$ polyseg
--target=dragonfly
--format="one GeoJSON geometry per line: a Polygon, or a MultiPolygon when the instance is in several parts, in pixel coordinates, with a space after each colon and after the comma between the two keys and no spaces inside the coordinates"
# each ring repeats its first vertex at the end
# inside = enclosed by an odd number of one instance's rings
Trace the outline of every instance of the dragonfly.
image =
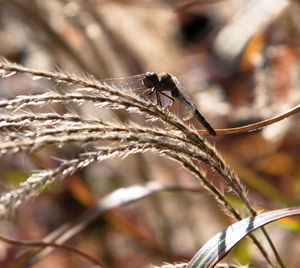
{"type": "Polygon", "coordinates": [[[197,119],[210,134],[214,136],[217,134],[214,129],[201,114],[192,101],[185,89],[182,83],[174,76],[168,73],[163,73],[148,72],[136,75],[123,78],[100,79],[99,82],[105,85],[119,88],[123,90],[130,90],[135,93],[139,94],[143,99],[149,100],[164,109],[168,107],[173,105],[174,99],[178,100],[181,105],[179,109],[183,110],[182,115],[182,119],[185,121],[190,119],[195,116],[197,119]]]}

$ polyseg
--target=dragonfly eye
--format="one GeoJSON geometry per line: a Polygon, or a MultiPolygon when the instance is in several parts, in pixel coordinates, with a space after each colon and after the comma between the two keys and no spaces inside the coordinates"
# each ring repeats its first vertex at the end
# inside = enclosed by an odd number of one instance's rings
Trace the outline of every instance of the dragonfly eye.
{"type": "Polygon", "coordinates": [[[155,87],[159,84],[159,79],[157,74],[152,72],[147,72],[144,77],[143,79],[143,83],[146,88],[150,88],[155,87]]]}

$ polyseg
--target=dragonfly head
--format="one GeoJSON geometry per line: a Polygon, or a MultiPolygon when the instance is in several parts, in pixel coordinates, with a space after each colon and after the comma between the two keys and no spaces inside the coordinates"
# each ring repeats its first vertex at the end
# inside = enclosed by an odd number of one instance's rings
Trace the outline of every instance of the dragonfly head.
{"type": "Polygon", "coordinates": [[[157,87],[159,83],[159,79],[157,74],[153,72],[147,72],[144,77],[143,79],[143,83],[146,88],[150,88],[157,87]]]}

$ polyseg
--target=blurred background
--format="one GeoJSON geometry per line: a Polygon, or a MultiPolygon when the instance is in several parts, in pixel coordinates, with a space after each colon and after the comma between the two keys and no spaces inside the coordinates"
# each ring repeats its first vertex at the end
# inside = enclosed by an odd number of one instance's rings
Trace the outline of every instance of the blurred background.
{"type": "MultiPolygon", "coordinates": [[[[241,126],[263,120],[282,113],[299,104],[300,97],[299,80],[300,5],[299,1],[265,0],[142,1],[60,0],[0,0],[0,55],[11,61],[36,69],[53,71],[59,69],[69,73],[90,74],[98,78],[124,77],[148,71],[173,73],[182,81],[197,107],[215,128],[227,128],[241,126]]],[[[40,240],[67,222],[71,222],[91,207],[94,199],[100,199],[119,188],[153,181],[178,184],[193,187],[199,191],[183,191],[158,193],[132,204],[106,213],[74,237],[67,243],[103,261],[110,267],[145,267],[171,262],[189,260],[198,249],[213,235],[232,223],[231,219],[227,217],[187,171],[174,162],[152,153],[146,153],[94,164],[47,188],[41,196],[24,205],[8,219],[0,221],[0,234],[18,240],[40,240]]],[[[240,176],[248,189],[250,199],[259,209],[268,210],[298,205],[300,200],[300,117],[296,115],[262,130],[251,133],[208,138],[225,159],[240,176]]],[[[81,147],[68,145],[60,148],[50,146],[32,154],[22,153],[3,157],[0,162],[1,180],[0,191],[5,192],[21,183],[35,170],[55,168],[58,164],[54,157],[70,159],[81,151],[81,147]]],[[[295,218],[271,225],[268,230],[287,267],[300,267],[298,255],[300,248],[299,221],[295,218]]],[[[0,80],[0,97],[5,98],[45,92],[50,89],[60,90],[59,86],[44,80],[34,80],[24,74],[0,80]]],[[[68,252],[58,250],[36,263],[31,267],[90,267],[88,262],[68,252]]],[[[252,244],[245,240],[240,243],[227,258],[227,262],[245,264],[252,262],[258,267],[264,267],[265,263],[252,244]]],[[[85,116],[104,118],[111,120],[136,120],[121,112],[111,112],[86,105],[71,108],[85,116]]],[[[0,243],[0,267],[9,267],[27,249],[0,243]]],[[[225,186],[221,178],[207,167],[207,178],[221,187],[225,186]]],[[[54,111],[63,112],[65,108],[57,104],[54,111]]],[[[238,207],[240,203],[233,197],[229,197],[238,207]]]]}

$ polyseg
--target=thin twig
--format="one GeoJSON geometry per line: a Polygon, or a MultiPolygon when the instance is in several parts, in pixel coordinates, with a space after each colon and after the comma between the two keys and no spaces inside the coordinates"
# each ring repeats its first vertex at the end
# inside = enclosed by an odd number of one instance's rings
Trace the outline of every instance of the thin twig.
{"type": "MultiPolygon", "coordinates": [[[[215,133],[216,132],[218,136],[223,135],[239,134],[247,132],[251,132],[255,131],[280,121],[291,116],[292,115],[297,113],[300,112],[300,105],[298,105],[283,113],[282,114],[266,120],[255,123],[248,125],[234,128],[220,129],[215,129],[215,133]]],[[[203,136],[210,136],[211,134],[206,130],[198,130],[198,133],[203,136]]]]}

